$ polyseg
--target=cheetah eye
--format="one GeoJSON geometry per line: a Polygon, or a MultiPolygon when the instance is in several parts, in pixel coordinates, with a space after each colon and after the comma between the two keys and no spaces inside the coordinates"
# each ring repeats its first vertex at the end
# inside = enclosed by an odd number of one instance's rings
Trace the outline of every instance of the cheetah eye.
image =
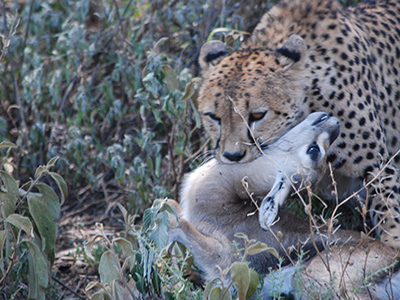
{"type": "Polygon", "coordinates": [[[217,115],[211,112],[206,112],[208,113],[204,113],[204,115],[209,117],[212,120],[220,124],[221,120],[218,116],[217,118],[217,115]]]}
{"type": "Polygon", "coordinates": [[[318,145],[319,144],[312,144],[308,149],[306,153],[308,154],[306,155],[310,155],[311,160],[315,161],[319,157],[320,149],[318,145]]]}
{"type": "Polygon", "coordinates": [[[266,115],[267,111],[263,112],[257,112],[251,113],[249,117],[249,121],[250,123],[253,122],[260,120],[266,115]]]}

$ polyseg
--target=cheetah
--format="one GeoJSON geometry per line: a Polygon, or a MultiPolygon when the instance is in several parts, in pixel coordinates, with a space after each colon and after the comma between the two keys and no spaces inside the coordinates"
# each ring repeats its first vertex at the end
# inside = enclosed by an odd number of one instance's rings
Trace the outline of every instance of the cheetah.
{"type": "MultiPolygon", "coordinates": [[[[323,111],[338,118],[342,124],[341,134],[329,151],[327,161],[331,166],[338,185],[338,197],[342,199],[355,194],[368,213],[369,225],[385,244],[400,249],[400,180],[398,168],[400,156],[396,156],[400,147],[400,1],[382,0],[363,3],[345,9],[339,2],[328,0],[283,0],[264,15],[249,39],[235,52],[229,53],[220,41],[211,41],[203,45],[199,58],[203,81],[199,94],[198,105],[205,131],[213,141],[216,159],[223,163],[233,164],[253,161],[259,154],[258,148],[272,143],[287,132],[312,112],[323,111]]],[[[332,190],[329,173],[320,185],[320,191],[332,190]]]]}

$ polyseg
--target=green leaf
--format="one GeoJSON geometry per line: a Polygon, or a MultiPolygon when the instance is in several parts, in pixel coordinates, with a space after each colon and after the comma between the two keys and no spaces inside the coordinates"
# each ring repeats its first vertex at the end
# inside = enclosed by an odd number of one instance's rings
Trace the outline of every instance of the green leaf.
{"type": "Polygon", "coordinates": [[[0,171],[0,176],[2,180],[2,184],[0,188],[0,208],[2,203],[3,203],[4,210],[5,214],[5,218],[9,215],[13,213],[14,213],[16,202],[18,198],[19,194],[19,192],[17,184],[13,177],[7,173],[3,171],[0,171]]]}
{"type": "Polygon", "coordinates": [[[160,156],[162,155],[158,155],[156,156],[155,167],[155,175],[158,179],[160,177],[161,171],[161,167],[162,159],[164,159],[160,156]]]}
{"type": "Polygon", "coordinates": [[[98,269],[100,277],[102,283],[108,283],[113,281],[114,280],[119,278],[119,272],[120,266],[118,258],[111,250],[104,252],[101,257],[98,269]]]}
{"type": "Polygon", "coordinates": [[[86,292],[95,287],[102,288],[103,286],[102,284],[96,281],[92,281],[94,282],[91,282],[88,284],[87,285],[85,288],[85,290],[86,292]]]}
{"type": "Polygon", "coordinates": [[[123,287],[119,284],[117,280],[114,280],[112,283],[112,292],[113,300],[124,300],[125,298],[125,292],[123,287]]]}
{"type": "MultiPolygon", "coordinates": [[[[10,214],[5,220],[5,222],[7,222],[15,226],[18,230],[22,230],[26,232],[29,236],[33,237],[34,236],[33,231],[33,227],[31,222],[29,218],[16,214],[10,214]]],[[[3,248],[1,247],[0,247],[1,250],[3,248]]]]}
{"type": "Polygon", "coordinates": [[[29,292],[28,299],[34,299],[45,300],[45,291],[48,286],[49,281],[50,267],[51,264],[47,261],[45,257],[36,244],[30,241],[23,241],[28,245],[29,249],[28,255],[29,269],[29,292]]]}
{"type": "Polygon", "coordinates": [[[161,67],[163,74],[164,72],[165,77],[164,79],[170,92],[171,92],[175,91],[178,87],[178,83],[177,76],[174,70],[168,65],[164,65],[161,67]]]}
{"type": "Polygon", "coordinates": [[[208,297],[209,300],[221,300],[222,295],[222,291],[221,287],[217,286],[214,286],[211,290],[208,297]]]}
{"type": "Polygon", "coordinates": [[[268,251],[278,258],[279,258],[279,255],[275,249],[267,246],[266,244],[261,242],[257,242],[257,243],[250,245],[247,249],[247,253],[250,255],[252,255],[260,253],[266,251],[268,251]],[[276,252],[276,256],[275,254],[276,252]]]}
{"type": "Polygon", "coordinates": [[[165,199],[162,203],[160,210],[160,212],[166,211],[171,214],[175,216],[177,220],[177,223],[179,218],[174,206],[170,203],[169,204],[168,199],[165,199]]]}
{"type": "Polygon", "coordinates": [[[48,170],[46,167],[47,166],[40,166],[36,169],[34,177],[37,178],[42,174],[49,171],[48,170]]]}
{"type": "Polygon", "coordinates": [[[230,32],[232,29],[227,28],[223,27],[219,27],[212,30],[212,31],[209,35],[207,39],[207,43],[209,41],[211,41],[212,37],[216,34],[214,33],[226,32],[230,32]]]}
{"type": "Polygon", "coordinates": [[[165,42],[169,40],[169,38],[167,37],[163,37],[161,38],[157,41],[157,42],[154,47],[154,51],[156,54],[160,54],[161,52],[161,47],[165,42]]]}
{"type": "Polygon", "coordinates": [[[84,243],[84,249],[86,254],[91,260],[95,261],[95,259],[92,254],[92,251],[93,247],[96,243],[97,238],[102,238],[103,236],[99,234],[97,234],[94,236],[88,241],[84,243]]]}
{"type": "Polygon", "coordinates": [[[250,241],[249,240],[247,236],[248,235],[246,235],[243,233],[236,233],[235,232],[234,237],[240,238],[244,240],[246,244],[250,241]]]}
{"type": "Polygon", "coordinates": [[[47,185],[43,183],[37,183],[36,186],[42,195],[43,196],[42,198],[49,210],[51,218],[55,222],[59,219],[60,213],[60,203],[57,195],[54,190],[47,185]]]}
{"type": "Polygon", "coordinates": [[[187,82],[184,93],[180,101],[183,102],[187,101],[190,98],[194,95],[195,91],[194,85],[197,83],[193,81],[188,83],[187,82]]]}
{"type": "Polygon", "coordinates": [[[214,286],[211,290],[209,294],[207,299],[212,300],[221,300],[222,298],[223,293],[225,292],[225,293],[223,297],[223,300],[231,300],[232,298],[232,296],[230,290],[225,289],[225,291],[224,290],[222,287],[218,286],[214,286]]]}
{"type": "Polygon", "coordinates": [[[124,273],[129,269],[130,272],[132,272],[135,267],[135,257],[130,256],[130,257],[125,258],[125,259],[121,268],[123,273],[124,273]]]}
{"type": "Polygon", "coordinates": [[[138,238],[136,234],[132,231],[128,232],[125,238],[131,243],[132,247],[136,250],[138,250],[138,238]]]}
{"type": "Polygon", "coordinates": [[[224,295],[224,299],[222,300],[232,300],[232,296],[230,290],[227,290],[224,295]]]}
{"type": "Polygon", "coordinates": [[[60,157],[56,156],[52,158],[51,158],[47,164],[46,167],[48,169],[53,166],[54,166],[57,161],[59,158],[60,157]]]}
{"type": "Polygon", "coordinates": [[[10,148],[17,148],[17,146],[13,143],[8,141],[4,141],[0,143],[0,149],[3,148],[9,147],[10,148]]]}
{"type": "MultiPolygon", "coordinates": [[[[0,249],[4,249],[4,245],[7,237],[7,230],[0,230],[0,249]]],[[[3,252],[0,252],[0,261],[2,260],[3,256],[3,252]]]]}
{"type": "Polygon", "coordinates": [[[257,291],[257,287],[259,283],[259,277],[258,273],[254,270],[253,269],[249,269],[250,279],[250,281],[248,289],[246,295],[246,299],[250,299],[255,293],[257,291]]]}
{"type": "MultiPolygon", "coordinates": [[[[113,300],[115,299],[111,299],[108,295],[104,290],[100,290],[98,291],[92,295],[90,299],[93,300],[113,300]]],[[[105,286],[104,289],[106,289],[105,286]]]]}
{"type": "Polygon", "coordinates": [[[152,230],[148,237],[152,240],[153,240],[158,247],[162,248],[167,244],[169,236],[168,233],[170,225],[170,222],[168,214],[164,211],[159,213],[156,217],[155,222],[155,228],[152,228],[152,230]]]}
{"type": "MultiPolygon", "coordinates": [[[[158,98],[159,91],[158,90],[160,86],[160,84],[154,73],[155,72],[151,72],[147,74],[142,80],[145,87],[148,92],[151,93],[152,97],[156,99],[158,98]]],[[[158,119],[161,121],[159,118],[158,119]]]]}
{"type": "Polygon", "coordinates": [[[196,124],[196,128],[200,128],[202,127],[202,123],[200,115],[197,108],[193,102],[192,99],[189,99],[190,107],[191,105],[193,113],[193,117],[194,119],[196,124]]]}
{"type": "Polygon", "coordinates": [[[212,280],[213,281],[207,283],[204,289],[203,296],[203,300],[207,300],[208,298],[208,296],[214,284],[218,279],[216,278],[212,280]]]}
{"type": "Polygon", "coordinates": [[[143,214],[143,224],[144,228],[150,228],[154,222],[153,217],[153,208],[147,208],[143,214]]]}
{"type": "Polygon", "coordinates": [[[28,196],[28,201],[29,211],[38,229],[40,236],[42,240],[42,250],[46,255],[51,264],[53,263],[55,254],[54,255],[54,250],[57,231],[57,228],[51,217],[50,213],[49,208],[43,198],[36,195],[30,193],[28,196]]]}
{"type": "Polygon", "coordinates": [[[134,260],[135,256],[135,253],[132,247],[132,244],[127,240],[123,238],[117,238],[113,240],[113,244],[114,243],[120,246],[123,252],[123,255],[126,257],[132,257],[134,260]]]}
{"type": "Polygon", "coordinates": [[[149,156],[148,155],[146,162],[147,165],[150,173],[154,173],[154,166],[152,158],[149,156]]]}
{"type": "Polygon", "coordinates": [[[243,262],[234,262],[232,266],[232,280],[236,286],[239,299],[240,300],[245,300],[250,281],[250,276],[249,269],[247,264],[243,262]]]}
{"type": "Polygon", "coordinates": [[[128,218],[127,220],[128,214],[128,213],[126,209],[119,203],[117,203],[118,208],[119,208],[123,215],[125,223],[125,225],[130,225],[126,223],[128,223],[128,218]]]}
{"type": "Polygon", "coordinates": [[[68,193],[68,190],[67,185],[63,178],[58,174],[54,172],[49,172],[49,174],[53,179],[56,183],[61,193],[61,201],[60,205],[63,205],[68,193]]]}

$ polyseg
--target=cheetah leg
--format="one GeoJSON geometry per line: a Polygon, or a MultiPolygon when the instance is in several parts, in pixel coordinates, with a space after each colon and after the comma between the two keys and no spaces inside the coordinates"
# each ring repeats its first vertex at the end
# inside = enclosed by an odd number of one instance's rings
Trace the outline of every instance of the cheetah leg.
{"type": "Polygon", "coordinates": [[[264,230],[268,230],[270,226],[272,226],[275,219],[278,214],[280,208],[289,195],[291,188],[291,184],[288,179],[284,176],[282,172],[278,171],[274,184],[270,191],[267,195],[263,200],[260,206],[259,215],[259,224],[264,230]]]}
{"type": "Polygon", "coordinates": [[[372,187],[370,190],[371,198],[369,211],[370,217],[374,226],[378,225],[377,228],[377,233],[381,238],[382,242],[397,249],[400,249],[400,175],[398,170],[393,166],[389,164],[385,168],[381,173],[382,175],[377,178],[377,183],[373,182],[372,187]]]}

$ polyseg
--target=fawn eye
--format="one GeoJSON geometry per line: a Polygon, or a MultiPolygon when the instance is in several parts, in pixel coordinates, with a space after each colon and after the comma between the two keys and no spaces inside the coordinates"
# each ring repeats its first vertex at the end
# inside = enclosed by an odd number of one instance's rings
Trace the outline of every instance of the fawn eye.
{"type": "Polygon", "coordinates": [[[308,149],[306,153],[309,155],[310,155],[311,160],[317,160],[318,156],[319,156],[320,150],[319,146],[316,144],[312,144],[314,145],[311,145],[308,149]]]}
{"type": "Polygon", "coordinates": [[[260,120],[266,115],[267,111],[263,112],[255,112],[250,114],[249,119],[250,122],[254,122],[260,120]]]}
{"type": "Polygon", "coordinates": [[[221,120],[216,114],[209,112],[205,113],[204,114],[204,115],[209,117],[212,120],[219,123],[220,125],[221,120]]]}

